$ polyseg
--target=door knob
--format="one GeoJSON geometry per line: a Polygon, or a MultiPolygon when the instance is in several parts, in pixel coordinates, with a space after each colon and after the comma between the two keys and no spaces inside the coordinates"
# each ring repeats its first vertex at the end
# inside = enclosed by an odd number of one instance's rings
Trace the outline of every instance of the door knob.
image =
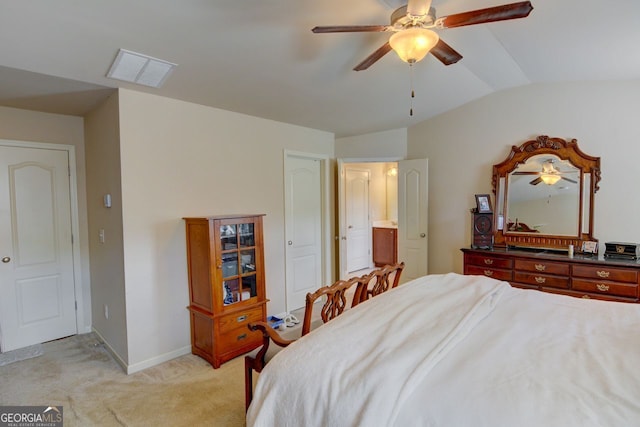
{"type": "Polygon", "coordinates": [[[10,262],[11,258],[7,256],[6,256],[2,258],[2,262],[5,263],[6,263],[10,262]]]}
{"type": "Polygon", "coordinates": [[[292,245],[293,244],[291,240],[289,240],[288,243],[288,245],[292,245]]]}
{"type": "Polygon", "coordinates": [[[350,225],[349,224],[348,229],[352,229],[353,227],[354,226],[350,225]]]}
{"type": "Polygon", "coordinates": [[[425,233],[421,233],[420,236],[422,238],[426,237],[426,234],[425,233]]]}

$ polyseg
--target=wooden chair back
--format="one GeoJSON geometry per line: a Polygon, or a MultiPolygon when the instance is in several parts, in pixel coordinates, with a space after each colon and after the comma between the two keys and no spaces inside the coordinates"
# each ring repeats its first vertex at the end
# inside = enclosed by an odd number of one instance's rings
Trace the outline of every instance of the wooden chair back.
{"type": "Polygon", "coordinates": [[[359,303],[385,292],[398,286],[402,272],[405,266],[404,262],[400,262],[392,265],[385,265],[384,267],[373,270],[373,271],[359,279],[366,284],[356,292],[359,303]]]}
{"type": "Polygon", "coordinates": [[[325,295],[326,299],[320,310],[320,317],[323,323],[325,323],[343,313],[345,309],[355,306],[360,302],[358,295],[358,287],[362,288],[363,282],[363,277],[356,277],[345,280],[339,280],[331,285],[320,288],[314,292],[306,295],[304,318],[302,328],[301,336],[305,335],[311,331],[314,307],[317,300],[325,295]],[[349,306],[348,295],[348,291],[354,286],[357,287],[349,306]]]}

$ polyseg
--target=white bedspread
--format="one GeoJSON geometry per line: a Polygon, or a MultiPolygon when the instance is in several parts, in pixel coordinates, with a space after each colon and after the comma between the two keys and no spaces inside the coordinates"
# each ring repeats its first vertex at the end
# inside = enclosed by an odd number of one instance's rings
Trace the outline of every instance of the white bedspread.
{"type": "Polygon", "coordinates": [[[278,354],[261,373],[247,418],[247,426],[492,426],[640,426],[640,306],[579,299],[511,288],[507,283],[482,277],[447,274],[419,278],[354,308],[308,335],[278,354]]]}
{"type": "Polygon", "coordinates": [[[421,377],[484,317],[493,307],[498,296],[505,287],[503,283],[479,277],[469,284],[468,277],[451,274],[443,276],[427,276],[408,283],[352,309],[301,339],[280,353],[265,367],[258,380],[253,402],[247,416],[248,426],[325,426],[390,425],[402,404],[419,382],[421,377]]]}

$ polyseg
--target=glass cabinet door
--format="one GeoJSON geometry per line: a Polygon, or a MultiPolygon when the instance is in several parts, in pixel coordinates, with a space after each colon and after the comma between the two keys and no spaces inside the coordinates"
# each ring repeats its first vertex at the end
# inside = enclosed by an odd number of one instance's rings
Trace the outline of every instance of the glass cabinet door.
{"type": "Polygon", "coordinates": [[[228,305],[238,303],[257,296],[256,259],[254,223],[240,223],[242,224],[220,225],[220,236],[222,252],[222,285],[223,305],[228,305]]]}

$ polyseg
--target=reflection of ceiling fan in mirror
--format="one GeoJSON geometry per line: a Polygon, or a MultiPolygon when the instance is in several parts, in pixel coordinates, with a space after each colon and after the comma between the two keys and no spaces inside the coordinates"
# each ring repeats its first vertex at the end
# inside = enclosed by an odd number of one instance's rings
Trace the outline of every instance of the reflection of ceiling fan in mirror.
{"type": "Polygon", "coordinates": [[[554,166],[554,159],[548,159],[542,163],[542,171],[538,172],[532,171],[522,171],[512,173],[515,175],[540,175],[529,183],[532,185],[536,185],[542,182],[548,185],[553,185],[560,181],[561,179],[575,184],[577,181],[573,179],[567,178],[564,174],[566,173],[561,171],[554,166]]]}
{"type": "Polygon", "coordinates": [[[394,32],[387,42],[354,68],[355,71],[365,70],[393,49],[403,61],[412,64],[421,60],[430,52],[445,65],[450,65],[457,62],[462,58],[460,54],[439,38],[438,34],[431,30],[450,28],[527,17],[533,9],[530,1],[526,1],[460,13],[442,17],[436,18],[435,9],[431,7],[431,0],[408,0],[408,4],[397,9],[391,14],[391,25],[316,26],[311,30],[315,33],[357,32],[394,32]]]}

